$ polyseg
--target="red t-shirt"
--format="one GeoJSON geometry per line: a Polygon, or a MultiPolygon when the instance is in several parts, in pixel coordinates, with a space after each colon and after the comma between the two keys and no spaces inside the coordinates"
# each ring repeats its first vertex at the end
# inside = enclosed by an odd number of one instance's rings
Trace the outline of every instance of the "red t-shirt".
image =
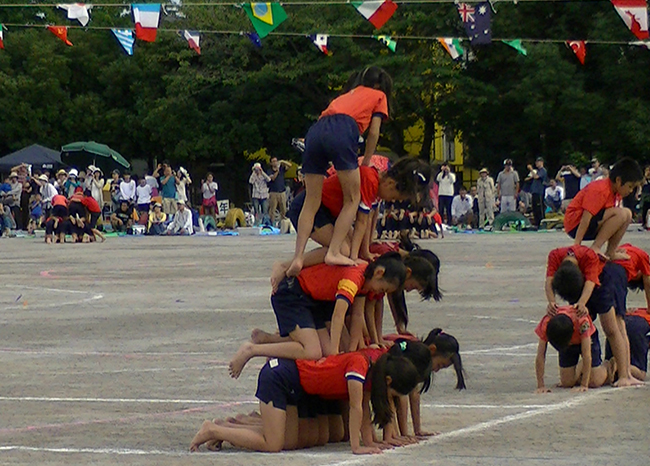
{"type": "Polygon", "coordinates": [[[363,86],[359,86],[336,98],[330,104],[322,113],[319,117],[341,114],[347,115],[351,117],[356,121],[360,134],[364,133],[370,124],[372,117],[378,114],[385,121],[388,117],[388,107],[387,98],[383,91],[363,86]]]}
{"type": "MultiPolygon", "coordinates": [[[[360,173],[360,184],[361,198],[359,208],[363,213],[368,213],[378,204],[379,174],[376,169],[366,166],[359,167],[360,173]]],[[[321,204],[327,208],[334,217],[338,217],[343,206],[343,194],[338,175],[334,175],[324,180],[321,204]]]]}
{"type": "Polygon", "coordinates": [[[369,252],[373,254],[377,254],[382,255],[391,252],[399,252],[399,242],[392,242],[374,242],[370,244],[369,248],[369,252]]]}
{"type": "Polygon", "coordinates": [[[574,246],[558,248],[551,251],[548,256],[547,270],[546,277],[553,277],[560,265],[570,252],[574,255],[578,262],[578,265],[586,280],[595,283],[596,287],[600,285],[599,278],[605,264],[592,249],[582,245],[574,245],[574,246]]]}
{"type": "Polygon", "coordinates": [[[338,299],[345,299],[351,304],[365,282],[364,274],[368,264],[349,266],[332,266],[325,264],[320,264],[315,266],[304,268],[297,277],[302,289],[307,295],[316,300],[323,301],[334,301],[338,299]]]}
{"type": "Polygon", "coordinates": [[[598,214],[602,210],[616,206],[618,196],[613,191],[611,182],[608,178],[591,182],[576,195],[570,203],[565,213],[564,222],[565,231],[569,232],[578,226],[582,218],[583,212],[587,211],[594,215],[598,214]]]}
{"type": "Polygon", "coordinates": [[[640,279],[644,276],[650,276],[650,256],[643,250],[628,243],[618,247],[624,250],[630,257],[630,259],[613,261],[618,264],[619,264],[625,268],[629,282],[640,279]]]}
{"type": "Polygon", "coordinates": [[[53,207],[56,206],[63,206],[67,207],[67,200],[65,196],[56,194],[58,195],[53,196],[51,203],[53,207]]]}
{"type": "MultiPolygon", "coordinates": [[[[595,333],[596,329],[589,315],[581,317],[577,316],[577,310],[572,306],[563,306],[558,308],[558,314],[566,315],[572,319],[574,330],[570,341],[570,345],[575,345],[580,344],[583,338],[590,338],[595,333]]],[[[536,335],[543,341],[548,342],[547,333],[547,328],[550,317],[547,315],[542,318],[535,330],[536,335]]]]}
{"type": "Polygon", "coordinates": [[[296,360],[301,385],[306,393],[320,396],[327,399],[336,399],[340,400],[348,398],[348,380],[354,380],[364,383],[370,366],[368,357],[358,352],[353,352],[329,356],[316,361],[312,360],[296,360]]]}
{"type": "Polygon", "coordinates": [[[95,199],[91,196],[84,196],[81,202],[87,208],[88,212],[93,213],[101,213],[101,209],[99,205],[95,199]]]}
{"type": "Polygon", "coordinates": [[[632,315],[641,317],[644,318],[650,325],[650,312],[649,314],[647,308],[639,308],[627,315],[632,315]]]}
{"type": "Polygon", "coordinates": [[[380,357],[388,352],[389,348],[375,348],[367,347],[357,351],[360,353],[368,357],[372,363],[375,363],[380,357]]]}

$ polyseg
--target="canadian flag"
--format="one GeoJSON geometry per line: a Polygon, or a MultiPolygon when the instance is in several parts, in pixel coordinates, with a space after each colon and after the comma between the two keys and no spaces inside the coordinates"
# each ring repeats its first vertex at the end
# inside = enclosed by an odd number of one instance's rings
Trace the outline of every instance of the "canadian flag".
{"type": "Polygon", "coordinates": [[[586,56],[586,45],[585,41],[567,41],[567,45],[571,48],[582,65],[584,65],[586,56]]]}
{"type": "Polygon", "coordinates": [[[616,10],[632,33],[640,40],[646,39],[650,37],[648,26],[648,21],[647,0],[610,0],[616,10]]]}

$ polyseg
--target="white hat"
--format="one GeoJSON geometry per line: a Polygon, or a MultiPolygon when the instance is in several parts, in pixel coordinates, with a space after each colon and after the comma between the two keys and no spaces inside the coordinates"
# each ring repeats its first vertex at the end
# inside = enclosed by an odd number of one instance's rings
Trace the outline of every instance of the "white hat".
{"type": "Polygon", "coordinates": [[[69,171],[68,176],[72,176],[77,177],[78,175],[78,170],[73,168],[69,171]]]}
{"type": "Polygon", "coordinates": [[[185,201],[181,199],[180,199],[176,201],[177,205],[185,205],[185,201]]]}
{"type": "Polygon", "coordinates": [[[258,162],[257,162],[252,166],[252,170],[259,169],[261,169],[262,168],[260,163],[258,162]]]}
{"type": "Polygon", "coordinates": [[[92,173],[97,169],[94,165],[89,165],[87,169],[87,172],[92,173]]]}
{"type": "Polygon", "coordinates": [[[47,182],[49,181],[48,176],[44,174],[41,174],[38,178],[39,180],[47,182]]]}
{"type": "Polygon", "coordinates": [[[9,178],[18,178],[18,176],[17,172],[11,172],[9,176],[9,178]]]}

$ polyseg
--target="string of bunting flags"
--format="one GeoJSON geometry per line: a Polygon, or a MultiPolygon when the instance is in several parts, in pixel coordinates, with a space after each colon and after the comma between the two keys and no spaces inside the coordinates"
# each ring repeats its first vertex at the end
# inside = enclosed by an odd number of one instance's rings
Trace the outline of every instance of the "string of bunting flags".
{"type": "MultiPolygon", "coordinates": [[[[397,51],[397,40],[437,40],[454,61],[467,55],[459,37],[437,37],[337,34],[308,34],[275,32],[276,28],[289,18],[283,6],[292,5],[349,4],[376,29],[381,29],[397,11],[398,4],[439,3],[454,3],[471,46],[484,46],[498,40],[513,48],[521,55],[528,55],[522,42],[564,42],[574,53],[581,64],[585,64],[587,43],[641,46],[650,49],[650,36],[648,26],[648,11],[647,0],[609,0],[626,26],[638,40],[625,42],[620,41],[533,39],[497,39],[492,37],[491,20],[495,10],[491,1],[481,1],[474,3],[459,2],[455,0],[386,0],[307,2],[224,3],[192,2],[182,3],[178,0],[173,5],[221,6],[228,5],[241,7],[249,19],[255,32],[163,29],[159,27],[162,3],[120,4],[85,4],[81,3],[67,4],[5,4],[0,7],[40,7],[51,6],[65,11],[68,19],[78,21],[84,30],[110,30],[128,55],[133,55],[136,39],[146,42],[155,42],[158,31],[173,31],[180,35],[197,54],[201,54],[200,35],[204,33],[237,34],[246,36],[255,47],[262,47],[262,39],[269,35],[282,36],[306,36],[325,55],[333,54],[328,44],[331,37],[373,38],[393,52],[397,51]],[[131,7],[135,29],[87,26],[91,19],[91,9],[100,6],[131,7]]],[[[69,46],[73,45],[67,37],[68,27],[81,28],[76,26],[45,25],[47,29],[69,46]]],[[[44,27],[31,24],[0,24],[0,50],[5,48],[5,26],[18,27],[44,27]]],[[[558,1],[567,2],[567,0],[517,0],[522,1],[558,1]]]]}

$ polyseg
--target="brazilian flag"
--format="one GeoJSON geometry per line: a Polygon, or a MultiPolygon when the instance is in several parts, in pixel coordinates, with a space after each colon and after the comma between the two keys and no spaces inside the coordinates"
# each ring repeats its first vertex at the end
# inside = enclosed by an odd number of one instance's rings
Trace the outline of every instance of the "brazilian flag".
{"type": "Polygon", "coordinates": [[[287,19],[287,14],[279,3],[272,3],[257,3],[243,4],[242,6],[246,12],[260,38],[264,38],[280,24],[287,19]]]}

